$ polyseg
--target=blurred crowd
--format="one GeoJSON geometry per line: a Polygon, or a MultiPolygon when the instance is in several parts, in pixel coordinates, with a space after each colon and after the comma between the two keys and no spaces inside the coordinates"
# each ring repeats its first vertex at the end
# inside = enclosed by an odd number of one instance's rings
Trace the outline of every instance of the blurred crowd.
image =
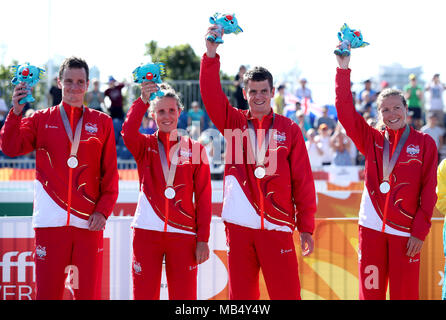
{"type": "MultiPolygon", "coordinates": [[[[356,148],[351,139],[347,136],[343,127],[337,120],[335,105],[317,105],[313,100],[311,89],[307,85],[307,80],[303,78],[299,80],[299,88],[294,92],[288,92],[285,85],[281,84],[276,87],[276,94],[273,107],[275,112],[288,117],[294,121],[300,126],[307,148],[313,170],[317,170],[326,165],[347,166],[352,165],[364,166],[364,157],[356,148]]],[[[436,143],[439,155],[439,163],[444,157],[444,148],[445,125],[446,121],[444,111],[443,93],[446,87],[440,80],[440,74],[435,74],[430,82],[423,86],[419,84],[416,76],[412,73],[408,78],[408,82],[402,89],[408,105],[407,123],[416,130],[421,131],[431,136],[436,143]]],[[[383,81],[378,85],[367,79],[361,84],[362,88],[358,90],[352,90],[352,96],[357,112],[361,114],[369,125],[375,127],[379,126],[376,99],[381,91],[390,86],[388,82],[383,81]]]]}
{"type": "MultiPolygon", "coordinates": [[[[313,98],[307,79],[301,78],[296,80],[297,89],[291,90],[284,84],[277,85],[272,105],[274,111],[289,118],[299,125],[305,141],[311,165],[314,171],[329,165],[340,166],[364,165],[364,157],[356,148],[337,119],[335,105],[318,105],[313,98]]],[[[419,84],[416,75],[410,74],[407,85],[403,89],[409,108],[407,121],[410,126],[431,136],[436,142],[439,154],[439,161],[444,157],[442,153],[445,130],[445,119],[443,93],[446,87],[440,80],[440,74],[435,74],[430,82],[423,86],[419,84]]],[[[181,134],[190,136],[204,145],[211,165],[211,172],[215,178],[222,175],[224,168],[223,164],[225,145],[224,139],[211,122],[204,107],[197,101],[193,101],[181,114],[178,123],[181,134]]],[[[129,89],[129,83],[119,82],[110,75],[105,91],[101,91],[101,84],[98,79],[92,79],[92,85],[85,97],[85,105],[96,110],[109,114],[113,120],[118,159],[131,160],[132,156],[124,144],[120,134],[128,106],[124,105],[123,89],[129,89]]],[[[357,110],[372,127],[378,124],[376,99],[381,91],[390,85],[384,81],[378,85],[369,79],[361,83],[362,89],[352,92],[354,102],[357,110]]],[[[233,95],[228,97],[236,108],[243,110],[249,109],[247,103],[243,96],[243,76],[247,68],[241,65],[233,81],[233,95]]],[[[140,133],[151,134],[157,131],[156,123],[147,112],[141,124],[140,133]]],[[[58,105],[62,97],[55,78],[47,96],[49,105],[58,105]]],[[[9,111],[8,103],[2,98],[0,89],[0,127],[9,111]]],[[[24,117],[30,116],[36,111],[28,104],[24,109],[24,117]]],[[[34,158],[32,153],[21,158],[34,158]]],[[[1,157],[8,158],[1,153],[1,157]]]]}

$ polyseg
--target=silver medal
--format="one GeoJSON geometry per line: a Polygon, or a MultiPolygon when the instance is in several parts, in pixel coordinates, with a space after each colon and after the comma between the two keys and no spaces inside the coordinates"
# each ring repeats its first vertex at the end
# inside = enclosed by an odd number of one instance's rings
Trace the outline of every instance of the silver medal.
{"type": "Polygon", "coordinates": [[[68,167],[72,168],[76,168],[78,165],[78,160],[75,156],[71,156],[67,161],[67,163],[68,167]]]}
{"type": "Polygon", "coordinates": [[[266,171],[264,167],[260,167],[260,166],[255,169],[254,174],[256,178],[260,179],[264,178],[264,177],[266,173],[266,171]]]}
{"type": "Polygon", "coordinates": [[[390,190],[390,184],[386,181],[385,181],[381,183],[379,188],[380,188],[381,193],[385,194],[389,192],[390,190]]]}
{"type": "Polygon", "coordinates": [[[175,190],[171,187],[167,187],[164,192],[165,197],[168,199],[172,199],[174,198],[176,194],[175,190]]]}

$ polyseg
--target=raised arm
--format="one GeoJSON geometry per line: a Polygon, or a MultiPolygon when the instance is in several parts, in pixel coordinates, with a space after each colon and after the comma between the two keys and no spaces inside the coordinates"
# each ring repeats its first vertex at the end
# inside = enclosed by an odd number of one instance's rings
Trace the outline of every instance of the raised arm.
{"type": "Polygon", "coordinates": [[[139,132],[142,120],[150,105],[149,101],[151,93],[156,92],[158,89],[155,83],[151,82],[145,82],[141,84],[141,95],[138,99],[134,101],[127,114],[126,119],[122,127],[122,131],[121,133],[125,144],[134,157],[136,161],[144,156],[145,151],[144,146],[145,140],[144,135],[139,132]]]}
{"type": "Polygon", "coordinates": [[[353,102],[353,98],[350,87],[351,87],[351,82],[350,77],[351,71],[349,68],[350,56],[340,56],[336,55],[338,66],[336,74],[336,84],[335,88],[336,92],[336,99],[335,103],[337,111],[338,119],[345,129],[347,134],[353,141],[360,152],[365,155],[366,150],[365,146],[367,142],[373,140],[371,138],[374,128],[370,127],[362,116],[357,112],[353,102]]]}
{"type": "MultiPolygon", "coordinates": [[[[224,129],[233,129],[242,120],[243,116],[239,111],[231,106],[227,97],[223,91],[220,80],[220,57],[216,52],[219,44],[217,43],[206,40],[206,45],[207,51],[202,57],[200,69],[200,90],[203,102],[210,119],[222,134],[224,133],[224,129]]],[[[214,34],[217,32],[214,27],[210,27],[207,34],[214,34]]]]}

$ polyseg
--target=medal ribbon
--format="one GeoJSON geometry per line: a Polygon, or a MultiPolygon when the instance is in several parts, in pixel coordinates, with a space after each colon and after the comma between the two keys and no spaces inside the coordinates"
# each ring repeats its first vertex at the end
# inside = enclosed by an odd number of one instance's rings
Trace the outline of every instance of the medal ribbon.
{"type": "Polygon", "coordinates": [[[169,167],[165,150],[163,145],[158,138],[157,143],[158,141],[158,146],[160,158],[164,176],[166,183],[166,187],[172,187],[174,181],[179,154],[178,156],[179,144],[178,142],[176,146],[174,146],[175,149],[172,160],[170,162],[170,167],[169,167]]]}
{"type": "Polygon", "coordinates": [[[262,143],[259,150],[258,146],[259,144],[256,137],[257,137],[256,130],[255,130],[251,120],[248,120],[249,133],[249,137],[251,144],[251,149],[253,153],[255,161],[257,166],[263,166],[264,164],[265,156],[269,146],[272,136],[272,134],[270,138],[270,132],[273,126],[275,118],[275,114],[273,112],[273,118],[269,129],[267,130],[265,134],[265,138],[262,143]],[[254,146],[256,150],[252,150],[252,146],[254,146]]]}
{"type": "Polygon", "coordinates": [[[383,155],[383,181],[389,181],[389,178],[398,158],[403,146],[408,138],[410,131],[409,125],[406,125],[404,132],[395,148],[390,160],[389,159],[389,143],[388,139],[389,139],[388,131],[385,132],[384,142],[383,155]]]}
{"type": "MultiPolygon", "coordinates": [[[[394,147],[390,161],[389,160],[389,138],[388,131],[385,132],[383,154],[383,180],[388,181],[391,186],[391,182],[389,179],[391,172],[392,172],[400,153],[409,135],[410,131],[410,126],[406,125],[405,129],[399,141],[394,147]]],[[[388,203],[390,194],[390,190],[386,196],[385,206],[384,208],[382,229],[381,232],[384,232],[386,223],[388,203]]],[[[398,139],[398,130],[395,135],[395,143],[398,139]]]]}
{"type": "MultiPolygon", "coordinates": [[[[71,113],[70,117],[71,121],[68,120],[68,117],[65,111],[62,102],[59,106],[60,113],[68,137],[71,143],[71,149],[70,156],[76,156],[78,149],[80,141],[80,137],[82,128],[83,116],[84,106],[82,106],[82,115],[78,122],[75,133],[74,140],[73,139],[72,127],[73,121],[73,109],[71,109],[71,113]]],[[[71,201],[72,187],[72,169],[73,168],[69,167],[68,195],[67,204],[67,221],[66,225],[69,226],[70,222],[71,201]]]]}
{"type": "MultiPolygon", "coordinates": [[[[266,152],[269,146],[270,140],[272,138],[272,134],[270,138],[270,132],[273,126],[275,118],[275,115],[273,111],[273,116],[272,121],[269,128],[265,134],[265,138],[262,143],[258,143],[256,132],[253,125],[251,120],[248,120],[249,134],[251,145],[251,150],[256,161],[256,165],[263,167],[265,158],[266,152]],[[255,147],[255,152],[252,148],[253,144],[255,147]],[[258,145],[262,145],[259,151],[258,145]]],[[[257,178],[256,180],[259,193],[260,201],[261,228],[262,231],[264,228],[264,200],[262,191],[260,185],[260,179],[257,178]]],[[[260,128],[261,130],[263,118],[259,123],[260,128]]]]}
{"type": "Polygon", "coordinates": [[[72,129],[65,110],[62,104],[60,104],[59,107],[60,112],[63,123],[68,137],[71,143],[71,146],[70,157],[72,156],[76,157],[77,155],[78,150],[79,146],[83,120],[84,106],[82,106],[82,115],[77,124],[75,133],[73,139],[73,134],[72,129]]]}
{"type": "MultiPolygon", "coordinates": [[[[167,158],[168,154],[170,157],[169,139],[167,142],[168,151],[166,152],[162,143],[158,137],[157,141],[160,159],[162,167],[163,173],[166,183],[166,189],[169,187],[173,187],[174,177],[175,179],[176,167],[178,162],[178,158],[180,142],[176,143],[178,144],[173,147],[175,148],[173,157],[170,162],[170,167],[167,158]]],[[[169,213],[169,199],[165,197],[165,215],[164,232],[168,231],[167,230],[167,225],[169,213]]]]}

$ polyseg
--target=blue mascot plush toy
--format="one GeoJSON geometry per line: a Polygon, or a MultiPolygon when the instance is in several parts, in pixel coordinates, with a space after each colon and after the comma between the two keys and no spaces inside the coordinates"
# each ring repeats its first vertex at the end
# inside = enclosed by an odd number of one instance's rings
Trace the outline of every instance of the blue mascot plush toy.
{"type": "MultiPolygon", "coordinates": [[[[133,75],[133,79],[135,83],[141,83],[151,81],[157,84],[162,83],[161,75],[165,75],[165,69],[163,63],[158,62],[156,63],[149,63],[142,66],[137,67],[132,73],[133,75]]],[[[161,97],[165,95],[162,91],[158,91],[151,94],[150,99],[151,101],[157,97],[161,97]]]]}
{"type": "Polygon", "coordinates": [[[370,44],[363,41],[363,37],[361,32],[359,30],[351,29],[344,23],[337,35],[339,40],[341,43],[338,49],[334,51],[335,54],[341,56],[349,56],[350,54],[349,45],[351,49],[356,48],[364,47],[370,44]]]}
{"type": "MultiPolygon", "coordinates": [[[[227,14],[215,13],[210,19],[210,23],[217,25],[220,29],[224,31],[224,34],[228,34],[232,33],[237,34],[244,31],[242,29],[238,24],[235,14],[227,14]]],[[[207,40],[213,42],[220,43],[224,43],[221,33],[217,38],[211,35],[208,35],[207,40]]]]}
{"type": "Polygon", "coordinates": [[[43,76],[45,70],[35,66],[28,63],[22,65],[12,66],[11,69],[14,75],[11,81],[12,84],[17,85],[22,82],[27,83],[28,95],[20,100],[19,103],[22,104],[29,102],[30,103],[34,102],[35,100],[32,95],[31,91],[31,87],[35,86],[43,76]]]}

